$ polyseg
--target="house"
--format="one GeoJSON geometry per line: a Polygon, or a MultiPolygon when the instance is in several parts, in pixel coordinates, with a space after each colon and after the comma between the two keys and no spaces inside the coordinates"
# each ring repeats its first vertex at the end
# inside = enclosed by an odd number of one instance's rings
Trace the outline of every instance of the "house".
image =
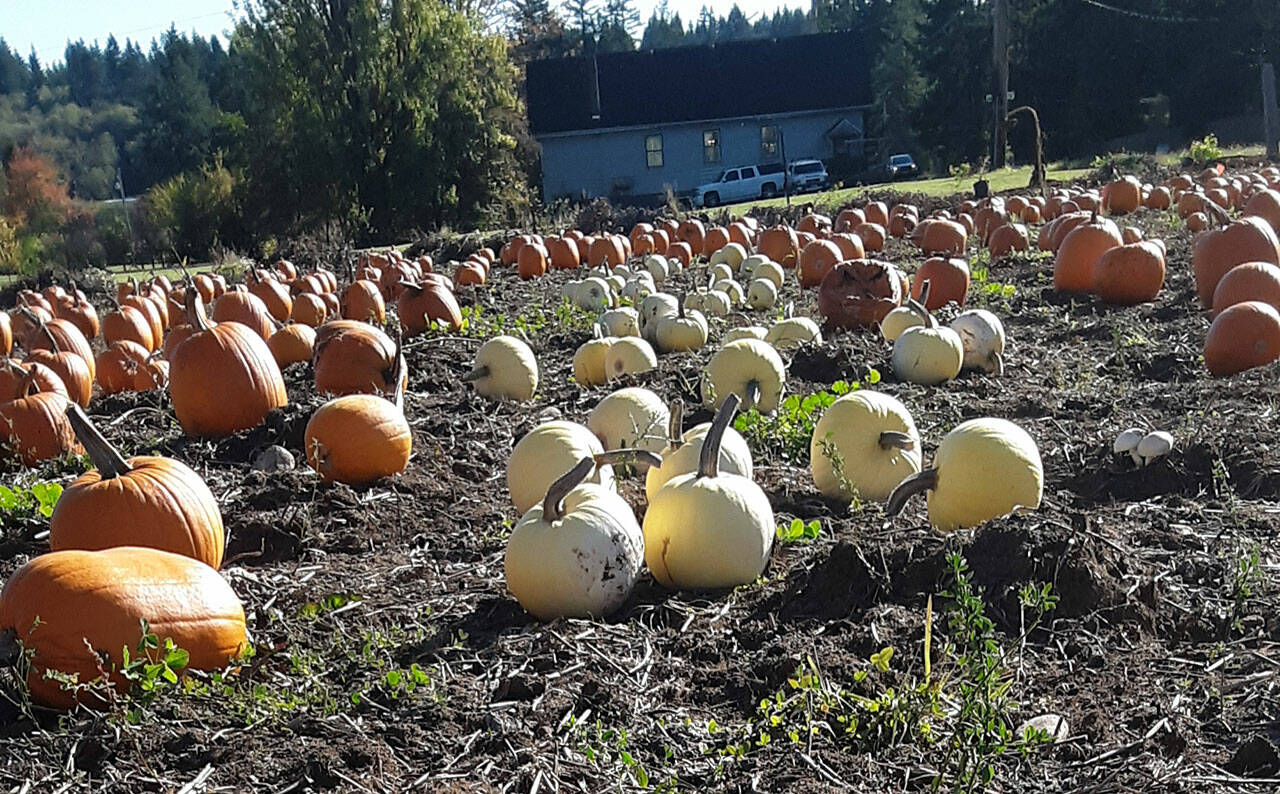
{"type": "Polygon", "coordinates": [[[734,166],[862,154],[865,112],[871,103],[867,58],[859,37],[852,33],[830,33],[771,40],[746,40],[711,45],[540,61],[527,64],[527,92],[530,129],[541,146],[543,198],[548,201],[563,197],[608,197],[640,203],[663,200],[668,190],[682,196],[734,166]]]}

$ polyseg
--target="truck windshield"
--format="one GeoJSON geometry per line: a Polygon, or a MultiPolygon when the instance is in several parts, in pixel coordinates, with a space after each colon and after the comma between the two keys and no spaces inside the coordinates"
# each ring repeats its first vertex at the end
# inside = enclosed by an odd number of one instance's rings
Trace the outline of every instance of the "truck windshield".
{"type": "Polygon", "coordinates": [[[819,173],[823,170],[823,166],[819,163],[797,164],[793,169],[793,173],[800,175],[815,173],[819,173]]]}

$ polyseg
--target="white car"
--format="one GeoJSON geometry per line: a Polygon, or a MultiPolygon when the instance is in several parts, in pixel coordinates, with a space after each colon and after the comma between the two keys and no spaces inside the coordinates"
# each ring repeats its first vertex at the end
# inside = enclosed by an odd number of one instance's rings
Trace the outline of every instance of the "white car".
{"type": "Polygon", "coordinates": [[[794,160],[789,169],[791,190],[796,193],[816,191],[825,189],[828,185],[828,174],[823,162],[815,159],[794,160]]]}
{"type": "Polygon", "coordinates": [[[759,198],[770,198],[782,192],[784,176],[781,164],[769,166],[744,166],[728,169],[715,181],[700,186],[692,192],[691,201],[694,207],[711,207],[759,198]]]}

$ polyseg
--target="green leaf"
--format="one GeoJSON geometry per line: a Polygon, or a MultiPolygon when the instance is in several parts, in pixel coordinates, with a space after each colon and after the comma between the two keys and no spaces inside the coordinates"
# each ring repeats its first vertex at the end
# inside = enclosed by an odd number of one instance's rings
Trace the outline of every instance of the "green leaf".
{"type": "Polygon", "coordinates": [[[880,652],[872,654],[871,661],[876,668],[882,672],[887,672],[889,668],[890,662],[894,653],[894,648],[891,646],[883,649],[880,652]]]}
{"type": "Polygon", "coordinates": [[[11,489],[5,486],[0,486],[0,509],[7,512],[15,510],[19,506],[20,502],[17,494],[11,489]]]}

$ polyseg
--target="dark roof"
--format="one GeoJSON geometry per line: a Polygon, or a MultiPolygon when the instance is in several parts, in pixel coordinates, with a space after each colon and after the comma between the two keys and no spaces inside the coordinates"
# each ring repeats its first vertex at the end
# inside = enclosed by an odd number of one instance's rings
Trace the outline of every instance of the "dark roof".
{"type": "Polygon", "coordinates": [[[582,57],[530,62],[527,67],[527,97],[531,130],[535,134],[714,119],[866,105],[871,103],[867,58],[860,36],[847,32],[769,39],[742,40],[709,46],[675,48],[637,52],[597,55],[601,118],[592,119],[591,59],[582,57]]]}

